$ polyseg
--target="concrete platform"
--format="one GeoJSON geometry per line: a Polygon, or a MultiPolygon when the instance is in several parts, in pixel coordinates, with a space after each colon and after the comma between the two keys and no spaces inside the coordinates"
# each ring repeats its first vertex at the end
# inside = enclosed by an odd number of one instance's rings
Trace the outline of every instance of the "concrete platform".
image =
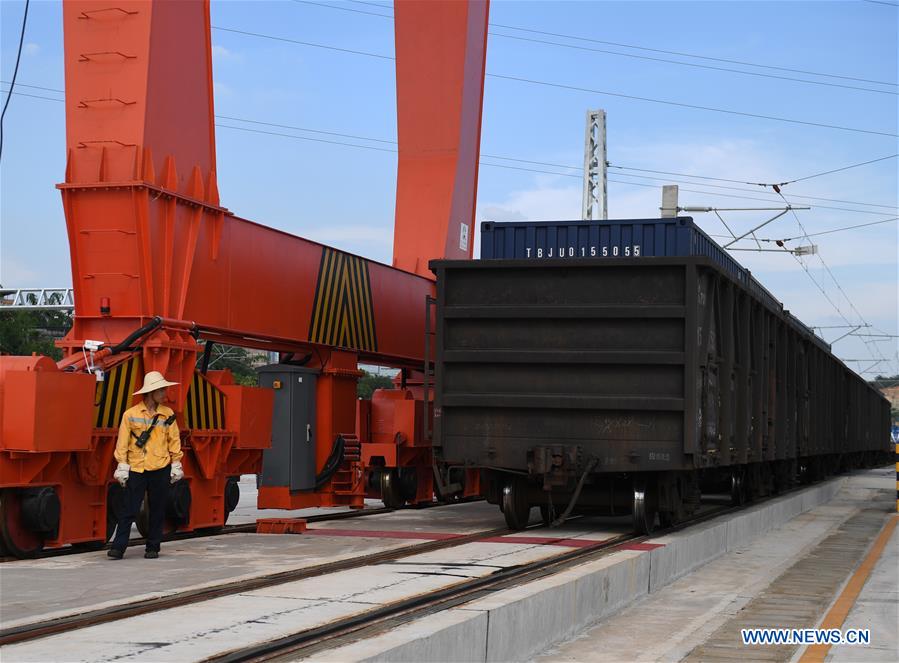
{"type": "MultiPolygon", "coordinates": [[[[617,660],[640,659],[635,650],[680,642],[680,658],[696,648],[690,638],[728,607],[728,591],[743,598],[747,586],[766,585],[786,563],[787,550],[811,546],[877,495],[885,476],[860,475],[836,479],[753,507],[737,515],[723,516],[525,585],[515,587],[343,647],[314,655],[316,660],[525,660],[536,655],[546,660],[596,660],[597,651],[617,660]],[[677,587],[686,592],[650,613],[676,620],[634,630],[634,619],[644,619],[640,611],[622,622],[620,639],[593,640],[583,629],[601,620],[600,629],[677,587]],[[688,598],[698,575],[717,565],[705,588],[688,598]],[[735,567],[756,573],[739,583],[722,571],[735,567]],[[573,635],[581,638],[549,652],[546,647],[573,635]],[[747,552],[760,545],[759,558],[747,566],[747,552]],[[820,507],[844,488],[833,505],[820,507]],[[590,640],[585,649],[566,649],[590,640]],[[783,545],[770,545],[776,534],[783,545]]],[[[391,562],[319,576],[100,625],[0,649],[2,661],[55,660],[63,650],[66,660],[196,660],[283,636],[492,573],[499,569],[553,556],[593,542],[607,540],[629,530],[629,520],[583,518],[556,529],[532,528],[525,532],[412,555],[391,562]]],[[[494,505],[471,503],[421,510],[411,510],[314,525],[304,535],[231,535],[168,543],[159,560],[146,560],[135,554],[113,563],[100,553],[0,564],[3,627],[157,595],[341,559],[502,526],[502,516],[494,505]]],[[[868,596],[870,610],[882,597],[868,596]]]]}
{"type": "MultiPolygon", "coordinates": [[[[751,507],[734,517],[724,516],[668,536],[653,539],[640,550],[618,552],[551,577],[511,589],[370,638],[313,656],[315,661],[508,661],[512,660],[575,661],[681,660],[699,643],[690,639],[714,629],[715,620],[726,619],[728,607],[747,602],[746,592],[766,587],[790,561],[788,550],[797,555],[855,512],[867,507],[878,497],[884,521],[895,506],[891,499],[892,480],[884,470],[847,477],[841,477],[751,507]],[[759,554],[754,560],[746,555],[750,547],[759,554]],[[838,503],[826,505],[839,493],[838,503]]],[[[752,655],[741,653],[736,657],[752,661],[752,655]]]]}
{"type": "MultiPolygon", "coordinates": [[[[809,612],[807,598],[817,590],[815,579],[795,577],[803,560],[813,576],[825,575],[824,542],[841,529],[858,525],[858,517],[871,518],[870,526],[839,543],[840,579],[845,579],[860,560],[869,542],[895,509],[894,469],[871,471],[850,476],[832,501],[799,515],[751,543],[744,542],[702,568],[649,595],[618,614],[576,634],[536,656],[535,661],[642,661],[789,660],[802,655],[795,648],[745,647],[737,640],[739,625],[789,627],[803,620],[806,627],[816,626],[835,590],[826,595],[816,611],[809,612]]],[[[843,628],[872,628],[873,644],[869,647],[836,647],[831,651],[829,661],[899,661],[897,583],[899,544],[895,533],[843,628]]]]}
{"type": "MultiPolygon", "coordinates": [[[[391,530],[445,534],[463,534],[495,528],[501,520],[495,507],[480,502],[374,515],[358,519],[311,523],[309,535],[228,534],[163,543],[161,557],[156,560],[144,560],[142,548],[129,548],[124,559],[119,562],[108,559],[103,551],[0,563],[0,626],[7,627],[129,602],[292,569],[304,568],[424,542],[431,539],[386,538],[357,536],[366,532],[391,530]],[[332,536],[314,535],[318,529],[334,531],[332,536]]],[[[317,509],[289,513],[302,516],[327,511],[317,509]]]]}
{"type": "MultiPolygon", "coordinates": [[[[541,528],[410,556],[400,560],[330,574],[220,598],[2,648],[0,654],[4,661],[46,661],[65,651],[67,660],[138,659],[161,661],[196,660],[370,610],[406,597],[420,595],[504,568],[555,555],[597,541],[611,539],[629,530],[629,519],[582,519],[550,532],[541,528]]],[[[9,616],[5,627],[110,604],[129,602],[137,595],[161,595],[197,586],[309,565],[466,533],[494,530],[504,522],[497,507],[483,503],[466,504],[396,512],[339,522],[339,527],[315,522],[304,535],[231,535],[169,543],[159,560],[149,561],[133,555],[122,562],[109,562],[100,554],[11,563],[0,568],[5,595],[16,597],[3,608],[9,616]],[[187,577],[205,582],[184,582],[187,577]]]]}

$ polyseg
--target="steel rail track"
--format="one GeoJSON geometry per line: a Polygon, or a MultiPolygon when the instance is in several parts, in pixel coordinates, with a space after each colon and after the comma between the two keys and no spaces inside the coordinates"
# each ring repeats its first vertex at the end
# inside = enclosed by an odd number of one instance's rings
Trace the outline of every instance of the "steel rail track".
{"type": "Polygon", "coordinates": [[[606,541],[599,541],[593,546],[577,549],[548,558],[499,570],[487,576],[477,578],[425,594],[401,600],[367,612],[331,622],[322,626],[305,630],[274,640],[203,659],[203,663],[234,663],[272,661],[293,661],[380,633],[431,614],[461,605],[498,591],[536,580],[609,554],[628,544],[637,543],[688,527],[721,515],[742,510],[746,506],[734,507],[716,508],[667,528],[661,528],[648,535],[624,534],[606,541]]]}
{"type": "Polygon", "coordinates": [[[214,586],[128,603],[4,629],[0,631],[0,646],[27,641],[47,636],[120,620],[144,614],[201,602],[217,598],[366,566],[451,547],[511,533],[508,528],[499,528],[455,537],[413,544],[403,547],[304,568],[287,570],[248,579],[224,583],[214,586]]]}
{"type": "Polygon", "coordinates": [[[549,558],[499,570],[491,574],[426,594],[402,600],[365,613],[336,621],[275,640],[204,659],[204,663],[233,663],[251,661],[295,660],[379,633],[434,613],[456,607],[501,590],[551,575],[571,566],[591,560],[614,551],[623,545],[643,540],[650,537],[633,534],[624,534],[591,547],[578,549],[549,558]]]}
{"type": "MultiPolygon", "coordinates": [[[[179,541],[238,533],[256,533],[257,523],[243,523],[245,524],[225,525],[219,528],[213,528],[184,532],[173,532],[163,536],[163,542],[179,541]]],[[[69,546],[44,550],[30,557],[20,558],[12,556],[7,556],[0,558],[0,563],[4,563],[16,561],[41,559],[94,552],[111,548],[111,543],[105,542],[101,544],[73,544],[69,546]]],[[[386,508],[341,512],[334,514],[321,514],[301,518],[309,522],[315,522],[335,520],[388,513],[396,509],[386,508]]],[[[147,541],[144,537],[137,537],[129,540],[129,547],[134,547],[142,545],[147,541]]]]}
{"type": "MultiPolygon", "coordinates": [[[[545,559],[500,570],[494,573],[420,596],[412,597],[357,615],[271,641],[208,658],[208,662],[227,663],[276,660],[284,655],[293,660],[299,651],[304,655],[335,647],[363,636],[379,632],[435,612],[468,602],[486,594],[552,574],[610,553],[627,544],[637,543],[698,524],[719,516],[734,513],[803,488],[799,487],[738,506],[718,506],[666,528],[658,528],[650,535],[627,534],[545,559]]],[[[445,549],[514,532],[505,527],[446,539],[436,540],[309,567],[278,572],[258,577],[85,612],[0,630],[0,646],[17,643],[176,607],[198,603],[221,597],[391,561],[421,553],[445,549]]]]}
{"type": "MultiPolygon", "coordinates": [[[[389,513],[400,510],[417,510],[478,501],[482,498],[467,498],[458,501],[450,502],[436,502],[414,505],[408,505],[398,508],[382,507],[338,512],[331,514],[321,514],[297,517],[308,522],[334,521],[389,513]]],[[[238,533],[256,533],[257,523],[245,523],[185,532],[173,532],[163,536],[163,542],[187,540],[238,533]]],[[[107,542],[99,545],[81,544],[73,544],[69,546],[44,550],[31,557],[21,558],[6,555],[0,558],[0,564],[17,561],[41,559],[107,550],[112,546],[107,542]]],[[[129,539],[129,547],[136,547],[144,544],[146,540],[143,536],[129,539]]]]}

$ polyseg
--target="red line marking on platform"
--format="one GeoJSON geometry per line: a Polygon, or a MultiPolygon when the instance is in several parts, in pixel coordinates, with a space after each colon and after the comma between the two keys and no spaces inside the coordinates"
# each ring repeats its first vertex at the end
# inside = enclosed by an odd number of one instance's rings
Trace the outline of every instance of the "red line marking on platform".
{"type": "Polygon", "coordinates": [[[327,536],[336,536],[370,538],[388,538],[405,539],[428,540],[442,540],[458,538],[463,535],[452,533],[422,532],[408,531],[386,531],[364,530],[337,529],[315,528],[310,528],[304,533],[327,536]]]}
{"type": "Polygon", "coordinates": [[[634,543],[630,544],[626,544],[618,548],[621,550],[625,550],[648,551],[659,548],[664,547],[665,544],[647,543],[634,543]]]}
{"type": "Polygon", "coordinates": [[[484,539],[480,542],[512,544],[547,545],[561,546],[577,548],[586,548],[601,545],[605,541],[597,540],[578,539],[566,538],[538,537],[516,536],[501,536],[484,539]]]}

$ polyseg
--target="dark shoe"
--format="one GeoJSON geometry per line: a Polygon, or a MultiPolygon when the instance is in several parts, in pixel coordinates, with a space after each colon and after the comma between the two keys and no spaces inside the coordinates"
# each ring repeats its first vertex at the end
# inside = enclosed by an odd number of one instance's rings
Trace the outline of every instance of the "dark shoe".
{"type": "Polygon", "coordinates": [[[155,559],[159,557],[159,553],[158,551],[154,551],[150,550],[152,551],[146,551],[144,557],[147,559],[155,559]]]}
{"type": "Polygon", "coordinates": [[[124,555],[124,551],[119,549],[114,548],[110,548],[107,552],[107,557],[118,560],[122,559],[124,555]]]}

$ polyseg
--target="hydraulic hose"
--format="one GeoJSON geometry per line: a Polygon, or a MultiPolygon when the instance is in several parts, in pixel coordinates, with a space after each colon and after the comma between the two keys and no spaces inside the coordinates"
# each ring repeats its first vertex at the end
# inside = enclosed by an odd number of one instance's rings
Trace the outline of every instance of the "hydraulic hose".
{"type": "Polygon", "coordinates": [[[336,473],[344,459],[345,440],[339,435],[335,441],[330,454],[321,472],[316,476],[315,483],[315,489],[321,488],[336,473]]]}
{"type": "Polygon", "coordinates": [[[597,463],[597,459],[592,458],[587,464],[580,478],[570,501],[563,513],[551,523],[550,527],[556,527],[562,524],[570,514],[576,504],[588,474],[593,470],[597,463]]]}
{"type": "Polygon", "coordinates": [[[110,348],[110,354],[117,354],[130,348],[131,344],[143,336],[159,327],[162,323],[162,317],[155,316],[146,324],[136,330],[120,343],[115,345],[110,348]]]}

